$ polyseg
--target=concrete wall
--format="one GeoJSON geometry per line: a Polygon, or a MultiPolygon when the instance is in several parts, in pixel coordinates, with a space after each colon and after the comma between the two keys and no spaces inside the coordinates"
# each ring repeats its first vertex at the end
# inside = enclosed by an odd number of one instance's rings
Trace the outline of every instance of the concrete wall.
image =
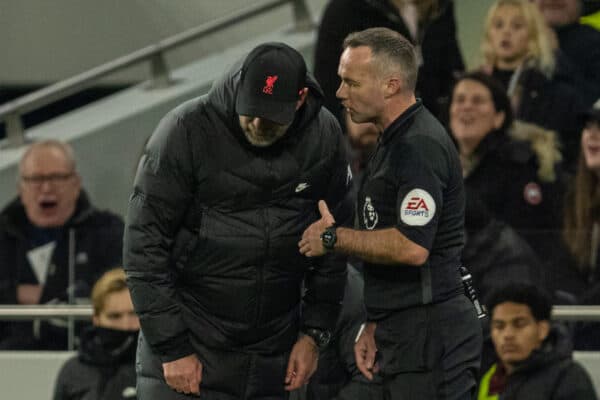
{"type": "MultiPolygon", "coordinates": [[[[239,0],[215,1],[197,0],[2,0],[0,6],[0,46],[2,57],[2,66],[0,70],[0,85],[28,85],[45,84],[66,78],[185,30],[236,11],[257,1],[239,0]]],[[[282,7],[277,11],[247,22],[176,51],[169,58],[170,65],[179,66],[201,57],[218,51],[251,37],[282,27],[290,21],[291,7],[282,7]]],[[[111,82],[127,82],[143,80],[147,75],[145,68],[134,68],[126,72],[110,78],[111,82]]],[[[306,0],[312,10],[316,15],[327,0],[306,0]]]]}

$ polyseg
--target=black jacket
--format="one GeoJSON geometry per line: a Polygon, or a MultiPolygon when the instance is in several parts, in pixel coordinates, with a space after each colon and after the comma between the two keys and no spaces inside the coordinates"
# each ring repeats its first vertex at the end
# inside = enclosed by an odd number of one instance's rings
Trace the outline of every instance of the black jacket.
{"type": "Polygon", "coordinates": [[[136,389],[135,357],[137,344],[137,332],[121,331],[110,329],[94,327],[89,327],[81,334],[81,348],[78,355],[67,361],[61,369],[56,381],[53,400],[103,400],[136,399],[136,389]]]}
{"type": "MultiPolygon", "coordinates": [[[[58,232],[57,244],[53,254],[47,278],[39,303],[64,303],[68,301],[69,234],[73,232],[75,255],[75,298],[89,297],[91,289],[96,280],[107,270],[121,266],[123,222],[120,217],[107,211],[101,211],[92,206],[85,193],[81,192],[74,214],[58,232]]],[[[27,219],[24,208],[19,199],[15,199],[0,214],[0,291],[0,304],[17,304],[16,288],[19,283],[37,283],[26,254],[34,245],[28,234],[31,226],[27,219]]],[[[38,336],[34,336],[30,323],[13,323],[9,330],[5,324],[4,348],[55,349],[66,349],[66,329],[51,329],[53,333],[43,332],[38,336]]],[[[50,323],[41,325],[50,329],[50,323]]]]}
{"type": "Polygon", "coordinates": [[[308,97],[285,136],[267,148],[255,148],[244,138],[234,106],[241,66],[239,62],[215,84],[208,95],[188,101],[166,115],[154,132],[141,159],[129,205],[124,242],[124,264],[135,307],[140,319],[144,336],[155,354],[167,362],[197,351],[202,362],[201,349],[208,348],[248,353],[279,354],[290,351],[301,325],[333,330],[339,311],[345,283],[345,262],[340,258],[329,256],[310,261],[299,253],[297,244],[305,228],[318,218],[317,200],[325,199],[334,211],[351,183],[344,139],[335,118],[321,106],[322,95],[315,81],[307,77],[308,97]],[[301,286],[304,279],[307,291],[301,313],[301,286]]]}
{"type": "MultiPolygon", "coordinates": [[[[570,170],[574,169],[579,152],[580,144],[580,135],[582,128],[578,114],[585,109],[583,98],[581,94],[577,93],[573,84],[564,80],[560,80],[558,74],[552,79],[547,78],[538,68],[525,66],[515,78],[516,80],[515,88],[511,97],[511,102],[513,103],[515,119],[533,123],[547,129],[557,132],[561,143],[564,165],[570,170]]],[[[494,70],[494,76],[504,82],[498,70],[494,70]]]]}
{"type": "Polygon", "coordinates": [[[516,230],[542,258],[560,239],[560,232],[562,217],[562,201],[564,193],[564,182],[558,168],[554,164],[557,160],[553,159],[553,144],[541,144],[537,147],[532,144],[534,140],[515,140],[506,133],[497,131],[487,135],[478,146],[475,152],[473,165],[465,177],[468,198],[477,197],[495,218],[506,223],[516,230]],[[548,164],[548,170],[554,171],[554,179],[540,176],[540,167],[541,163],[548,164]],[[545,148],[550,155],[542,157],[535,149],[545,148]]]}
{"type": "MultiPolygon", "coordinates": [[[[590,377],[580,364],[572,360],[571,345],[564,331],[555,326],[549,336],[544,342],[539,350],[534,350],[528,359],[518,366],[512,374],[507,377],[505,388],[500,397],[503,400],[523,400],[538,399],[569,400],[573,399],[582,400],[593,400],[597,399],[590,377]]],[[[484,399],[487,397],[481,397],[481,391],[479,399],[484,399]]],[[[486,379],[487,374],[482,380],[486,379]]]]}
{"type": "MultiPolygon", "coordinates": [[[[397,31],[410,40],[411,36],[403,20],[388,0],[331,0],[327,5],[320,23],[315,51],[314,73],[325,94],[325,106],[340,119],[342,107],[335,95],[340,83],[337,71],[343,40],[349,33],[375,27],[385,27],[397,31]]],[[[416,95],[422,98],[426,107],[438,117],[445,111],[448,98],[456,73],[464,70],[464,65],[456,37],[453,2],[442,0],[440,4],[440,11],[427,25],[419,27],[419,37],[412,43],[420,45],[423,62],[419,70],[416,95]]]]}
{"type": "Polygon", "coordinates": [[[473,282],[480,298],[484,301],[494,288],[503,286],[509,282],[526,282],[538,285],[542,285],[544,281],[544,276],[540,262],[535,253],[523,238],[508,224],[493,217],[486,207],[478,197],[470,194],[467,189],[467,197],[465,218],[466,240],[462,256],[463,265],[467,266],[473,277],[473,282]]]}
{"type": "Polygon", "coordinates": [[[574,23],[561,27],[555,29],[559,42],[559,46],[562,52],[572,63],[577,70],[572,71],[578,76],[573,76],[571,80],[575,81],[578,92],[583,98],[585,108],[591,106],[600,96],[600,32],[589,26],[578,23],[574,23]]]}

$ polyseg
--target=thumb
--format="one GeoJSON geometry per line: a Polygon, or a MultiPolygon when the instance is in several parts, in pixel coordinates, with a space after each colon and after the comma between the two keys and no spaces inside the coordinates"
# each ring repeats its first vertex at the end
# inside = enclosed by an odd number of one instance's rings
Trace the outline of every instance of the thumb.
{"type": "Polygon", "coordinates": [[[322,218],[326,220],[329,224],[334,224],[335,220],[328,208],[327,203],[323,200],[319,200],[318,205],[319,211],[321,215],[322,218]]]}
{"type": "Polygon", "coordinates": [[[296,373],[295,372],[296,367],[295,366],[295,362],[291,357],[288,362],[288,363],[285,380],[285,384],[289,384],[293,381],[292,380],[296,373]]]}

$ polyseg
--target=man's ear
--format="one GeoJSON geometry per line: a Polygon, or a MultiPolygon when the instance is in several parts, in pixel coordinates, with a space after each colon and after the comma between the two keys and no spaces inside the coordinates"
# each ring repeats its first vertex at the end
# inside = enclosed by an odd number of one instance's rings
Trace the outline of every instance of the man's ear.
{"type": "Polygon", "coordinates": [[[308,93],[308,89],[309,88],[305,87],[299,91],[299,99],[296,106],[296,110],[297,110],[303,105],[306,100],[308,93]]]}
{"type": "Polygon", "coordinates": [[[550,322],[546,320],[543,320],[538,322],[538,338],[540,341],[540,343],[544,341],[548,336],[550,332],[551,326],[550,322]]]}
{"type": "Polygon", "coordinates": [[[497,112],[493,120],[494,127],[495,129],[499,129],[503,124],[505,120],[506,116],[506,113],[503,111],[499,112],[497,112]]]}
{"type": "Polygon", "coordinates": [[[402,81],[399,77],[395,77],[394,76],[387,78],[384,82],[384,94],[385,98],[387,98],[395,95],[401,92],[402,88],[403,88],[402,81]]]}

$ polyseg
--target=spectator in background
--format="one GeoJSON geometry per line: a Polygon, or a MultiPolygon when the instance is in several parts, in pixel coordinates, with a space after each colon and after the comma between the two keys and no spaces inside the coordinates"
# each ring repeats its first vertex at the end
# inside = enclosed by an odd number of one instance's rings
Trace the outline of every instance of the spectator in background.
{"type": "Polygon", "coordinates": [[[511,226],[495,217],[489,212],[479,196],[471,194],[471,190],[467,190],[467,197],[465,219],[466,240],[462,256],[463,263],[472,273],[474,285],[481,299],[485,300],[494,289],[510,282],[524,282],[539,285],[544,285],[544,276],[540,262],[535,253],[528,244],[511,226]]]}
{"type": "Polygon", "coordinates": [[[574,80],[577,85],[577,90],[582,96],[584,104],[587,107],[600,97],[600,32],[589,26],[580,23],[583,5],[581,0],[533,0],[540,10],[546,21],[554,30],[558,39],[559,47],[563,54],[571,61],[575,68],[574,73],[577,75],[574,80]]]}
{"type": "Polygon", "coordinates": [[[576,159],[580,130],[576,116],[583,108],[581,97],[570,84],[556,79],[557,64],[556,55],[557,45],[555,35],[545,22],[537,7],[528,0],[496,0],[488,12],[485,23],[485,32],[482,42],[482,51],[485,61],[482,70],[499,80],[509,95],[515,118],[536,124],[559,134],[566,166],[572,167],[576,159]]]}
{"type": "Polygon", "coordinates": [[[564,330],[558,325],[552,326],[550,318],[552,305],[548,296],[535,285],[511,283],[494,291],[487,302],[490,314],[491,337],[498,359],[484,375],[480,382],[477,400],[507,399],[512,400],[547,399],[560,400],[593,400],[597,398],[590,377],[581,365],[572,360],[571,344],[564,330]]]}
{"type": "MultiPolygon", "coordinates": [[[[107,211],[101,211],[92,206],[81,186],[81,179],[77,172],[72,148],[67,144],[53,139],[32,144],[25,152],[19,164],[18,188],[19,196],[0,212],[0,303],[29,305],[66,303],[89,297],[91,287],[103,272],[121,263],[123,224],[121,218],[107,211]],[[69,276],[71,267],[73,275],[71,283],[69,276]]],[[[5,326],[1,337],[0,349],[66,349],[66,329],[53,323],[15,323],[5,326]]]]}
{"type": "MultiPolygon", "coordinates": [[[[581,145],[581,152],[576,176],[566,198],[563,236],[569,255],[566,259],[558,259],[549,275],[550,280],[554,285],[554,289],[566,292],[575,298],[577,304],[600,305],[600,262],[598,251],[600,247],[600,99],[583,115],[585,124],[582,134],[581,145]]],[[[589,349],[600,350],[600,338],[598,334],[599,324],[578,324],[575,333],[575,345],[577,349],[589,349]]]]}
{"type": "Polygon", "coordinates": [[[139,327],[139,320],[134,311],[124,272],[120,267],[107,272],[97,281],[92,290],[93,324],[82,332],[80,349],[77,356],[67,361],[60,370],[55,387],[53,400],[105,400],[134,399],[136,395],[135,357],[139,327]]]}
{"type": "Polygon", "coordinates": [[[468,196],[479,198],[493,217],[508,224],[520,234],[542,258],[547,250],[560,241],[560,223],[564,191],[559,164],[561,158],[555,134],[529,124],[513,123],[512,110],[506,93],[497,81],[482,72],[474,72],[465,75],[459,79],[454,88],[450,108],[450,129],[459,151],[468,196]]]}
{"type": "Polygon", "coordinates": [[[445,112],[449,93],[456,74],[464,70],[464,65],[456,37],[453,0],[331,0],[327,5],[320,23],[315,51],[315,76],[321,85],[325,94],[325,105],[343,124],[348,123],[347,131],[357,128],[347,117],[335,95],[340,83],[337,73],[339,60],[342,53],[342,42],[349,33],[373,27],[385,27],[397,31],[418,48],[419,68],[416,95],[422,99],[425,106],[435,115],[445,112]]]}

